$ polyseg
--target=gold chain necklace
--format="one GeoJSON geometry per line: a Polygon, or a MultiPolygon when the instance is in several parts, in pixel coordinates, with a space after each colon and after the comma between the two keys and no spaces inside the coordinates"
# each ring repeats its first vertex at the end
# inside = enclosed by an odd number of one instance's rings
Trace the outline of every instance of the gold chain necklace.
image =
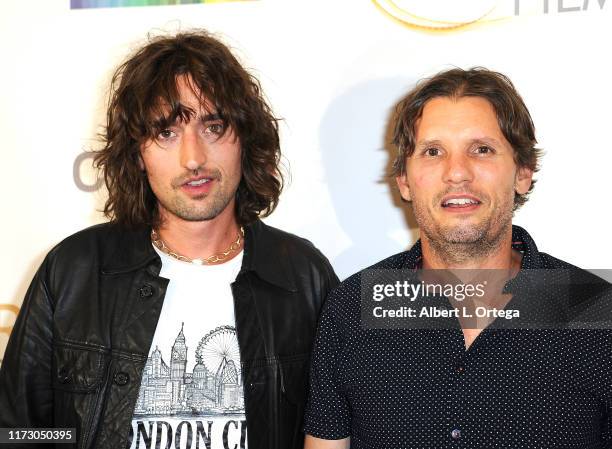
{"type": "Polygon", "coordinates": [[[178,260],[198,265],[206,265],[224,261],[228,258],[228,256],[240,248],[244,237],[244,228],[240,226],[240,231],[236,240],[230,245],[228,249],[222,252],[215,254],[203,259],[201,258],[191,259],[175,252],[170,249],[160,237],[158,233],[153,229],[151,232],[151,241],[160,251],[178,260]]]}

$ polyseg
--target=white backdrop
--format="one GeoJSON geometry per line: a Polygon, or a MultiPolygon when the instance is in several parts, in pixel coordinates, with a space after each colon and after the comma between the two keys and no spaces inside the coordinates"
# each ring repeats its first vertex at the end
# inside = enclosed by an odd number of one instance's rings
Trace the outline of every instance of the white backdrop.
{"type": "Polygon", "coordinates": [[[612,5],[600,0],[430,0],[395,1],[396,11],[410,9],[429,20],[413,19],[413,23],[439,26],[435,19],[477,18],[483,4],[498,6],[494,14],[474,25],[440,32],[409,25],[385,12],[392,2],[384,0],[274,0],[190,5],[70,10],[69,0],[2,0],[0,19],[0,46],[2,59],[0,105],[2,221],[0,271],[0,360],[18,307],[32,276],[47,251],[65,236],[104,219],[98,211],[104,200],[104,191],[87,192],[78,187],[97,182],[86,158],[74,171],[75,161],[85,149],[96,147],[95,137],[102,124],[109,77],[116,64],[143,41],[147,33],[201,27],[218,34],[259,78],[278,116],[282,117],[282,140],[285,162],[292,174],[278,209],[266,222],[311,239],[330,259],[341,277],[406,248],[417,238],[417,232],[383,176],[389,161],[384,139],[390,109],[418,79],[452,66],[468,67],[480,65],[506,73],[515,83],[533,114],[540,146],[547,151],[531,200],[518,213],[514,222],[527,228],[542,250],[586,268],[612,268],[612,246],[610,202],[612,174],[610,56],[612,5]]]}

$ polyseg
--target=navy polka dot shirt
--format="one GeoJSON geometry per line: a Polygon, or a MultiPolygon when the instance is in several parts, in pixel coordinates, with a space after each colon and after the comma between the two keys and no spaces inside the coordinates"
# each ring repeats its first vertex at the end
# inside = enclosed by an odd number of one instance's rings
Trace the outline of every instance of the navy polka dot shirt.
{"type": "MultiPolygon", "coordinates": [[[[310,394],[305,419],[305,432],[318,438],[339,439],[350,437],[352,449],[439,448],[519,448],[523,449],[548,448],[612,448],[612,330],[502,329],[490,327],[484,330],[467,350],[461,329],[365,329],[360,323],[360,272],[340,284],[330,295],[325,304],[312,357],[310,394]]],[[[578,269],[537,250],[535,243],[524,229],[513,226],[513,247],[523,253],[521,269],[578,269]]],[[[418,267],[422,256],[419,242],[411,250],[388,258],[372,267],[378,269],[402,269],[418,267]]]]}

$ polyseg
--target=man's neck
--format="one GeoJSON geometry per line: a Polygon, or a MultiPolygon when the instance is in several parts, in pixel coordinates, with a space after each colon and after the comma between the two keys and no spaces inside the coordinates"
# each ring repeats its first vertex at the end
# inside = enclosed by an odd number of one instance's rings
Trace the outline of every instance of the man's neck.
{"type": "MultiPolygon", "coordinates": [[[[485,279],[488,294],[481,298],[481,303],[489,308],[503,309],[512,296],[503,294],[503,288],[507,281],[515,277],[520,269],[522,257],[521,253],[512,249],[512,231],[511,226],[507,231],[501,234],[499,239],[486,245],[478,247],[467,245],[435,245],[423,234],[421,242],[424,269],[431,269],[450,270],[460,279],[464,282],[469,281],[474,283],[474,270],[487,270],[487,272],[478,274],[475,278],[479,280],[485,279]]],[[[468,349],[480,334],[494,319],[487,318],[481,321],[464,323],[460,320],[466,349],[468,349]]]]}
{"type": "Polygon", "coordinates": [[[481,246],[477,247],[471,244],[451,244],[437,245],[429,240],[424,234],[421,238],[421,244],[424,269],[489,269],[510,270],[517,273],[520,268],[521,254],[512,249],[512,231],[510,227],[497,241],[485,248],[481,246]]]}
{"type": "MultiPolygon", "coordinates": [[[[212,220],[196,221],[187,221],[170,214],[162,214],[162,224],[157,230],[158,234],[165,244],[174,252],[191,259],[206,258],[227,251],[231,244],[236,241],[240,231],[240,227],[233,212],[233,208],[228,208],[212,220]]],[[[240,251],[237,251],[226,260],[233,258],[240,251]]]]}

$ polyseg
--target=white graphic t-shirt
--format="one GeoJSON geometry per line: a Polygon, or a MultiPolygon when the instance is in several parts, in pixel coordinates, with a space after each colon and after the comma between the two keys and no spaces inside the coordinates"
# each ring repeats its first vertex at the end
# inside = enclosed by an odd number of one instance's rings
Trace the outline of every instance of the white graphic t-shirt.
{"type": "Polygon", "coordinates": [[[134,449],[243,449],[247,448],[243,390],[239,351],[235,328],[234,303],[230,285],[235,279],[242,264],[242,253],[225,263],[217,265],[197,265],[179,261],[156,249],[162,260],[161,276],[170,280],[144,371],[132,423],[129,448],[134,449]]]}

